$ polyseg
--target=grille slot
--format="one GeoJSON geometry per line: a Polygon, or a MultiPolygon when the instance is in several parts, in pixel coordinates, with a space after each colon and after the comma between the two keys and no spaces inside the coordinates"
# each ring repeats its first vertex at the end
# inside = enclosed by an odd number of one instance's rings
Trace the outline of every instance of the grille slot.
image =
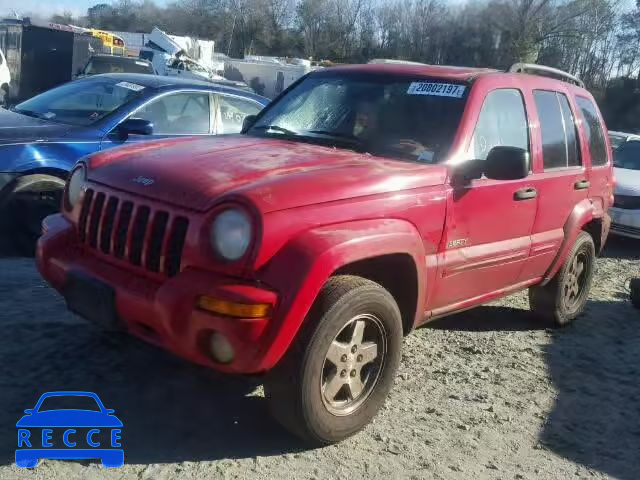
{"type": "Polygon", "coordinates": [[[98,236],[98,232],[100,224],[101,217],[105,199],[105,193],[98,193],[93,204],[91,211],[89,223],[89,243],[93,248],[97,248],[98,236]]]}
{"type": "Polygon", "coordinates": [[[112,196],[108,201],[105,209],[102,227],[100,235],[100,248],[104,254],[109,254],[111,249],[111,242],[117,207],[119,202],[118,199],[112,196]]]}
{"type": "Polygon", "coordinates": [[[133,209],[133,202],[125,201],[122,205],[120,212],[120,217],[119,217],[114,240],[114,247],[113,252],[116,257],[120,259],[124,257],[127,237],[131,220],[133,209]]]}
{"type": "Polygon", "coordinates": [[[145,205],[138,205],[133,201],[121,199],[118,194],[110,194],[88,188],[84,195],[78,223],[78,231],[81,242],[102,253],[111,256],[152,272],[161,273],[172,277],[180,271],[183,250],[189,223],[185,216],[176,216],[165,210],[154,210],[145,205]]]}
{"type": "Polygon", "coordinates": [[[82,207],[79,220],[78,229],[80,239],[83,244],[86,240],[87,226],[87,222],[92,202],[94,192],[92,189],[88,189],[85,193],[82,207]]]}
{"type": "Polygon", "coordinates": [[[129,258],[131,263],[138,266],[141,265],[142,253],[146,231],[149,219],[150,211],[149,207],[144,206],[138,208],[133,224],[131,236],[131,244],[129,258]]]}
{"type": "Polygon", "coordinates": [[[173,276],[179,273],[180,269],[182,254],[188,228],[188,220],[184,217],[177,217],[174,222],[173,228],[171,234],[168,245],[165,260],[165,271],[169,276],[173,276]]]}
{"type": "Polygon", "coordinates": [[[168,212],[158,212],[155,216],[151,228],[151,235],[149,239],[145,263],[146,267],[150,270],[155,272],[159,271],[161,256],[161,252],[166,230],[168,219],[168,212]]]}

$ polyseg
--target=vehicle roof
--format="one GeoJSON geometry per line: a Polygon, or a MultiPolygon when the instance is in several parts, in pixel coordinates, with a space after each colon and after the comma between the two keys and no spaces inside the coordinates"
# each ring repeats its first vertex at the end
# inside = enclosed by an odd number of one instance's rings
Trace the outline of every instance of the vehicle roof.
{"type": "Polygon", "coordinates": [[[94,75],[80,81],[98,78],[109,78],[118,81],[124,81],[155,89],[170,90],[174,88],[189,88],[228,93],[245,97],[250,98],[264,105],[270,102],[268,99],[259,95],[241,89],[212,82],[190,79],[148,74],[128,73],[110,73],[106,74],[94,75]]]}
{"type": "Polygon", "coordinates": [[[640,138],[640,135],[631,133],[616,131],[611,131],[611,130],[607,133],[611,136],[621,137],[627,139],[633,139],[635,140],[640,138]]]}
{"type": "Polygon", "coordinates": [[[400,64],[373,63],[375,64],[348,65],[333,67],[317,71],[318,72],[341,72],[389,74],[400,74],[409,75],[430,76],[442,78],[449,78],[461,81],[469,81],[481,74],[493,73],[497,73],[499,70],[484,68],[463,67],[436,65],[400,64]]]}
{"type": "Polygon", "coordinates": [[[138,58],[139,57],[131,57],[115,55],[105,54],[95,54],[90,57],[91,58],[105,58],[125,61],[140,62],[151,63],[147,60],[138,58]]]}
{"type": "Polygon", "coordinates": [[[326,74],[330,75],[333,72],[356,73],[362,73],[408,75],[439,78],[465,82],[469,82],[479,77],[492,76],[516,76],[529,82],[535,82],[539,80],[546,82],[557,82],[575,89],[584,90],[583,88],[553,77],[528,73],[518,73],[488,68],[465,67],[438,65],[429,65],[394,63],[375,63],[373,64],[349,65],[333,67],[316,71],[313,73],[326,74]]]}

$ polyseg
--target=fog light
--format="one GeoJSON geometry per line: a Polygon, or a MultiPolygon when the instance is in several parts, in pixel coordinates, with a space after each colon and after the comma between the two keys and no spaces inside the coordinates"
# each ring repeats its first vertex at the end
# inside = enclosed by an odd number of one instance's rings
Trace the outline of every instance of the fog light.
{"type": "Polygon", "coordinates": [[[218,332],[213,332],[209,339],[209,349],[212,356],[218,363],[230,363],[234,358],[234,350],[228,339],[222,334],[218,332]]]}

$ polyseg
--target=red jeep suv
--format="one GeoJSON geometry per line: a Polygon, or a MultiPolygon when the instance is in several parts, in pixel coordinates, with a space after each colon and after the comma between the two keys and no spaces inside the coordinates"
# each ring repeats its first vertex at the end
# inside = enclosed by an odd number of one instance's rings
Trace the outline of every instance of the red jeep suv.
{"type": "Polygon", "coordinates": [[[318,70],[302,78],[256,116],[245,117],[243,134],[214,139],[202,138],[165,139],[95,154],[78,162],[67,184],[61,213],[46,218],[36,257],[41,274],[64,295],[69,309],[108,328],[118,327],[194,362],[231,374],[264,374],[266,398],[276,419],[313,445],[339,441],[363,428],[381,407],[391,387],[400,360],[403,336],[422,323],[528,288],[532,311],[562,326],[583,312],[592,280],[595,258],[608,236],[613,180],[608,136],[596,104],[577,78],[551,68],[518,64],[508,71],[437,66],[372,64],[318,70]]]}

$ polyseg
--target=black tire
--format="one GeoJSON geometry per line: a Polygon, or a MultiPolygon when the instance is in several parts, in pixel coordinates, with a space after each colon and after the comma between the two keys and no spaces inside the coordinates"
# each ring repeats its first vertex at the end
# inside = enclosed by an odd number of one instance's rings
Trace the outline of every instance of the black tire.
{"type": "Polygon", "coordinates": [[[551,281],[544,286],[534,286],[529,289],[529,297],[530,307],[533,312],[544,320],[551,322],[557,326],[566,326],[583,313],[589,294],[593,277],[595,257],[595,246],[592,238],[587,232],[581,232],[578,236],[574,245],[567,257],[566,261],[551,281]]]}
{"type": "MultiPolygon", "coordinates": [[[[395,374],[401,358],[403,331],[400,311],[392,295],[380,285],[364,278],[352,276],[337,276],[331,278],[322,289],[293,344],[280,362],[265,378],[265,393],[272,415],[286,428],[312,446],[319,446],[338,442],[356,433],[367,425],[381,408],[394,382],[395,374]],[[335,341],[346,346],[353,355],[349,362],[362,362],[362,358],[349,343],[340,343],[339,338],[353,326],[352,342],[360,322],[366,322],[361,339],[372,333],[380,336],[380,342],[362,342],[362,352],[371,348],[371,343],[376,343],[376,354],[382,353],[380,357],[358,370],[357,376],[349,374],[341,377],[340,381],[346,381],[344,388],[345,397],[353,396],[350,376],[363,387],[361,394],[350,401],[344,399],[343,413],[327,399],[323,383],[326,375],[334,381],[344,370],[335,369],[333,374],[327,368],[332,367],[329,348],[335,341]]],[[[342,388],[332,399],[340,398],[342,388]]],[[[334,404],[339,405],[343,400],[336,400],[334,404]]]]}
{"type": "Polygon", "coordinates": [[[640,278],[631,279],[629,286],[630,288],[630,297],[632,305],[636,308],[640,310],[640,278]]]}
{"type": "Polygon", "coordinates": [[[64,180],[50,175],[34,174],[18,178],[12,188],[12,192],[7,200],[5,207],[12,226],[10,233],[13,240],[14,248],[19,254],[28,255],[33,254],[36,242],[41,233],[41,224],[45,217],[59,211],[65,184],[64,180]]]}
{"type": "Polygon", "coordinates": [[[9,87],[7,84],[3,84],[0,88],[0,106],[5,107],[9,106],[8,105],[9,99],[9,87]]]}

